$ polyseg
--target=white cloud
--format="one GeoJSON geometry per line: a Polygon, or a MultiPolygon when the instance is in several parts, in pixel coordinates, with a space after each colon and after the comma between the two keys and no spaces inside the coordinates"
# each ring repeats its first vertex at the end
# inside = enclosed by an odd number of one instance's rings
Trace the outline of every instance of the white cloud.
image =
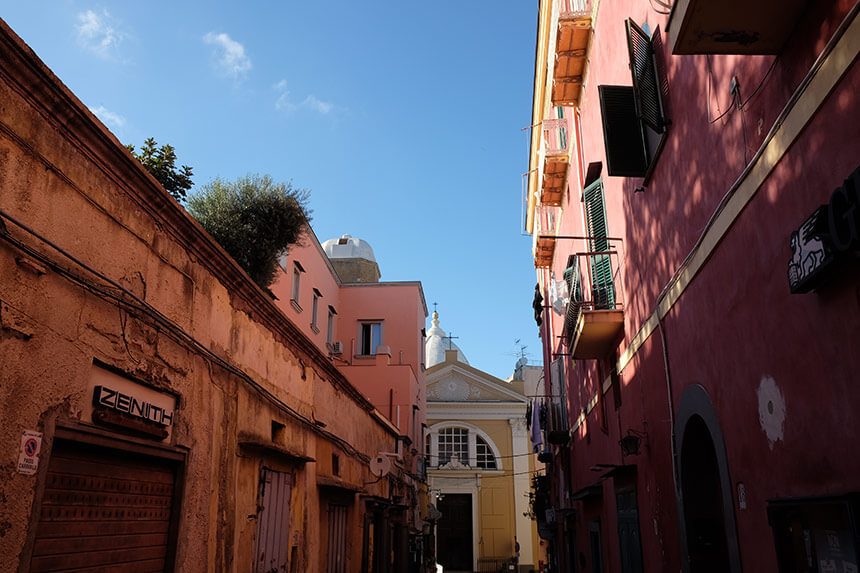
{"type": "Polygon", "coordinates": [[[245,49],[243,45],[230,38],[228,34],[224,33],[217,34],[210,32],[203,37],[203,41],[208,45],[213,46],[214,50],[213,54],[216,58],[217,67],[222,74],[235,80],[241,79],[252,67],[251,61],[245,52],[245,49]]]}
{"type": "Polygon", "coordinates": [[[299,105],[290,100],[290,92],[287,88],[287,84],[286,80],[282,79],[272,87],[279,94],[275,102],[274,106],[276,110],[289,113],[293,112],[300,107],[312,110],[323,115],[328,114],[336,109],[332,103],[319,100],[313,95],[308,95],[299,105]]]}
{"type": "Polygon", "coordinates": [[[302,103],[303,106],[306,106],[322,114],[328,114],[333,108],[333,104],[319,100],[314,95],[308,95],[302,103]]]}
{"type": "Polygon", "coordinates": [[[119,46],[125,37],[124,33],[117,29],[115,21],[105,9],[100,15],[90,9],[77,15],[78,22],[76,26],[78,42],[81,46],[103,58],[110,59],[116,57],[119,46]]]}
{"type": "Polygon", "coordinates": [[[126,122],[124,117],[107,109],[103,106],[99,106],[98,108],[90,108],[90,111],[94,114],[106,125],[111,128],[116,129],[124,127],[126,122]]]}

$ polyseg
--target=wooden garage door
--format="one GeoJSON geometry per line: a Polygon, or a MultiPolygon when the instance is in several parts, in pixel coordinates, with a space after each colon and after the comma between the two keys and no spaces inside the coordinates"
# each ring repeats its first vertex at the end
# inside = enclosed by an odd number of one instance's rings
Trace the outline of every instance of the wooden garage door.
{"type": "Polygon", "coordinates": [[[175,463],[167,460],[79,444],[57,439],[51,453],[47,482],[42,501],[31,563],[32,572],[55,571],[117,572],[128,573],[165,571],[172,568],[167,559],[175,477],[175,463]]]}

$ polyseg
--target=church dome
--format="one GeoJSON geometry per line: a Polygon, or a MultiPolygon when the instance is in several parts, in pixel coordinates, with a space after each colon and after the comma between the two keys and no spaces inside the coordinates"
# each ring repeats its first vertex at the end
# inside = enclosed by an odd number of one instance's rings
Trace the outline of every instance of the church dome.
{"type": "Polygon", "coordinates": [[[458,361],[465,364],[470,364],[462,351],[452,339],[446,335],[445,331],[439,327],[439,316],[438,312],[434,312],[432,316],[432,326],[427,332],[427,338],[425,344],[425,351],[426,367],[429,368],[445,361],[446,350],[456,350],[458,361]]]}
{"type": "Polygon", "coordinates": [[[322,248],[329,259],[364,259],[369,261],[376,262],[373,250],[370,245],[366,241],[352,237],[345,233],[341,238],[329,239],[322,244],[322,248]]]}

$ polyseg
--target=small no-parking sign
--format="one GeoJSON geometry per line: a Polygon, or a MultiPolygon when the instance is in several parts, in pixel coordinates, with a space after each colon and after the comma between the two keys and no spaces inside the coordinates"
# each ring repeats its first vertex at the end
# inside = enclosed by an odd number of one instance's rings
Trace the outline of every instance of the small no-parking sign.
{"type": "Polygon", "coordinates": [[[38,455],[41,447],[42,439],[42,433],[28,430],[25,430],[22,435],[20,453],[17,468],[17,472],[27,475],[31,475],[35,474],[38,467],[39,459],[38,455]]]}

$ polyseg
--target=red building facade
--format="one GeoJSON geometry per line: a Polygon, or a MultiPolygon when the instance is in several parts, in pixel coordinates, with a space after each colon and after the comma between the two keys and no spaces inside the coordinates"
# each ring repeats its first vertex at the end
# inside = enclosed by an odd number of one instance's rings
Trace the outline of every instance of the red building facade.
{"type": "Polygon", "coordinates": [[[860,547],[855,524],[860,477],[856,449],[858,393],[853,384],[860,357],[851,347],[858,334],[857,207],[860,184],[860,123],[856,122],[860,81],[858,4],[851,1],[766,3],[759,10],[722,4],[717,11],[701,1],[655,2],[540,2],[527,227],[533,235],[538,282],[537,313],[543,339],[547,393],[544,423],[548,475],[539,482],[541,532],[551,540],[554,567],[563,571],[856,571],[860,547]]]}

